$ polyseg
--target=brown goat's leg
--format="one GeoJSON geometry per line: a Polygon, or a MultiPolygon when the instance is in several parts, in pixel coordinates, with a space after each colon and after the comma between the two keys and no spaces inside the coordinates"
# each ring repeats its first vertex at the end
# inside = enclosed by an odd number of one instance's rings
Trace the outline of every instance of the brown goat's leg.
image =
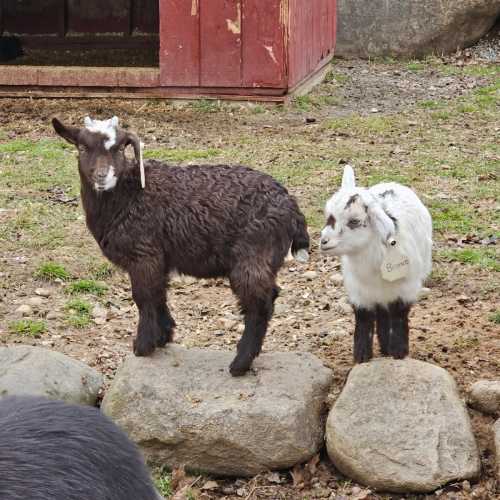
{"type": "Polygon", "coordinates": [[[159,320],[160,324],[160,336],[157,340],[157,347],[164,347],[167,343],[172,342],[174,333],[174,329],[176,325],[175,321],[172,317],[169,310],[167,305],[164,303],[159,306],[158,313],[159,320]]]}
{"type": "Polygon", "coordinates": [[[147,356],[153,353],[157,345],[162,343],[166,336],[166,332],[162,326],[161,312],[163,307],[167,312],[165,301],[165,293],[166,287],[165,278],[165,274],[158,269],[150,265],[134,268],[130,273],[132,289],[132,296],[139,310],[139,321],[136,338],[134,341],[134,352],[136,356],[147,356]]]}
{"type": "Polygon", "coordinates": [[[260,273],[256,273],[256,267],[254,263],[250,263],[248,267],[242,266],[231,273],[230,280],[233,291],[238,297],[242,311],[245,317],[245,327],[242,337],[238,343],[237,354],[230,366],[230,373],[234,376],[240,376],[245,374],[251,366],[253,359],[260,353],[269,322],[273,313],[274,302],[278,296],[279,290],[275,282],[276,276],[270,270],[266,277],[261,267],[260,273]]]}
{"type": "Polygon", "coordinates": [[[392,329],[389,348],[389,354],[396,359],[402,359],[409,355],[409,313],[411,306],[399,300],[389,305],[389,311],[391,319],[391,325],[392,329]]]}

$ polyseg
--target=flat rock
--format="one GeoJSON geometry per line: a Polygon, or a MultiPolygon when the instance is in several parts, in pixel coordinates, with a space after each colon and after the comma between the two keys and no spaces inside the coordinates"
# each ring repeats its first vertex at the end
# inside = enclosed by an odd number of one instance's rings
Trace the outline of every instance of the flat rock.
{"type": "Polygon", "coordinates": [[[150,463],[160,463],[172,468],[184,464],[186,468],[224,476],[252,476],[264,470],[284,469],[311,458],[322,446],[324,434],[324,404],[332,378],[331,370],[325,368],[317,358],[308,353],[282,353],[262,354],[253,363],[254,369],[243,377],[233,378],[228,374],[228,367],[234,356],[233,352],[188,349],[171,343],[166,349],[157,349],[153,356],[146,358],[129,356],[119,370],[102,403],[102,410],[122,427],[141,448],[150,463]]]}
{"type": "Polygon", "coordinates": [[[494,441],[496,453],[496,470],[497,480],[499,480],[500,482],[500,419],[498,419],[494,425],[493,427],[494,437],[494,441]]]}
{"type": "Polygon", "coordinates": [[[481,380],[472,385],[469,395],[469,402],[472,407],[482,412],[493,414],[500,413],[500,380],[489,381],[487,380],[481,380]]]}
{"type": "Polygon", "coordinates": [[[355,366],[351,371],[345,386],[329,415],[326,428],[327,451],[334,465],[347,476],[363,484],[383,491],[400,492],[430,492],[447,483],[477,477],[481,471],[478,451],[465,405],[461,400],[454,380],[444,369],[427,363],[411,359],[400,360],[386,359],[377,359],[370,362],[355,366]]]}
{"type": "Polygon", "coordinates": [[[27,304],[23,304],[16,309],[15,313],[19,316],[23,317],[32,315],[33,314],[33,310],[31,306],[27,304]]]}
{"type": "Polygon", "coordinates": [[[500,2],[496,0],[418,0],[372,0],[368,1],[350,0],[337,0],[338,18],[338,29],[335,55],[364,57],[383,56],[420,56],[428,54],[452,53],[461,48],[472,44],[484,35],[494,24],[500,12],[500,2]]]}
{"type": "Polygon", "coordinates": [[[34,395],[63,400],[67,402],[80,404],[95,405],[98,393],[103,385],[103,378],[101,374],[84,364],[57,352],[37,347],[23,346],[10,346],[8,347],[0,347],[0,397],[8,395],[34,395]]]}

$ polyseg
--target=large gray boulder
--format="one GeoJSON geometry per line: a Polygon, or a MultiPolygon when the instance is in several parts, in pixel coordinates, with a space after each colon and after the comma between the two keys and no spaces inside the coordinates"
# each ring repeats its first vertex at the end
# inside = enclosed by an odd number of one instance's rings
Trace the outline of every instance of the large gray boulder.
{"type": "Polygon", "coordinates": [[[494,425],[493,429],[494,435],[494,440],[496,455],[496,473],[498,481],[500,481],[500,419],[498,419],[494,425]]]}
{"type": "Polygon", "coordinates": [[[104,397],[102,410],[122,427],[133,441],[139,445],[150,463],[165,464],[172,468],[183,464],[187,468],[220,475],[251,476],[264,470],[288,468],[313,456],[323,444],[324,430],[324,404],[333,375],[314,355],[285,353],[263,354],[253,362],[254,371],[235,379],[228,374],[228,367],[235,353],[186,348],[172,344],[165,349],[159,349],[149,358],[128,357],[118,371],[111,387],[104,397]]]}
{"type": "Polygon", "coordinates": [[[338,29],[336,55],[365,57],[382,56],[419,56],[435,53],[449,53],[473,43],[485,34],[493,25],[500,12],[500,2],[496,0],[374,0],[338,0],[338,29]]]}
{"type": "Polygon", "coordinates": [[[469,398],[470,405],[481,412],[493,414],[500,413],[500,380],[490,381],[484,379],[473,384],[470,391],[469,398]]]}
{"type": "Polygon", "coordinates": [[[461,400],[454,380],[444,369],[418,360],[377,359],[354,367],[340,396],[329,414],[326,428],[327,450],[332,461],[340,471],[359,482],[382,491],[401,492],[430,492],[450,481],[467,479],[479,476],[480,464],[478,451],[465,405],[461,400]]]}
{"type": "Polygon", "coordinates": [[[25,346],[18,346],[0,347],[0,397],[11,395],[30,395],[43,396],[53,399],[63,400],[70,403],[95,405],[98,394],[103,385],[103,378],[101,374],[84,364],[60,353],[37,347],[25,346]]]}

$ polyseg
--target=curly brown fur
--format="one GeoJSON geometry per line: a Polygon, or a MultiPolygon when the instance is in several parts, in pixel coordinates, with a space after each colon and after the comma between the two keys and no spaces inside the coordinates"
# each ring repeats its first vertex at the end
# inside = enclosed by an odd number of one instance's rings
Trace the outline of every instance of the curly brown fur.
{"type": "Polygon", "coordinates": [[[173,166],[154,160],[145,161],[146,189],[141,189],[137,162],[126,159],[123,149],[128,144],[137,144],[137,137],[117,129],[116,145],[106,151],[102,145],[106,137],[86,130],[69,128],[54,120],[56,132],[80,148],[79,162],[82,201],[86,216],[87,225],[106,257],[129,273],[132,286],[132,294],[140,313],[138,333],[134,343],[134,353],[139,356],[150,355],[157,346],[162,346],[171,341],[175,324],[166,305],[167,276],[173,271],[200,278],[228,277],[245,317],[245,329],[237,349],[237,355],[230,367],[232,375],[242,375],[249,369],[254,358],[259,354],[277,295],[276,276],[290,247],[294,253],[310,246],[304,217],[296,202],[280,184],[270,176],[240,165],[194,165],[186,167],[173,166]],[[96,190],[96,186],[102,186],[107,165],[112,165],[117,179],[115,186],[109,190],[96,190]]]}
{"type": "Polygon", "coordinates": [[[9,397],[0,398],[0,499],[5,500],[158,500],[162,498],[156,491],[149,473],[137,448],[117,426],[95,408],[68,404],[37,397],[9,397]]]}

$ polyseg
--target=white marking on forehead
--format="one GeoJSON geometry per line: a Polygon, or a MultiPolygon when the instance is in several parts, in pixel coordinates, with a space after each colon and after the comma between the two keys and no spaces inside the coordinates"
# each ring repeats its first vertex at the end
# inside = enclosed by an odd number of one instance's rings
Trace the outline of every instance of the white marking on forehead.
{"type": "Polygon", "coordinates": [[[110,119],[106,120],[94,120],[87,116],[84,120],[85,127],[89,132],[96,133],[100,133],[104,135],[108,138],[104,143],[105,149],[109,150],[116,142],[116,130],[118,126],[118,118],[115,116],[110,119]]]}

